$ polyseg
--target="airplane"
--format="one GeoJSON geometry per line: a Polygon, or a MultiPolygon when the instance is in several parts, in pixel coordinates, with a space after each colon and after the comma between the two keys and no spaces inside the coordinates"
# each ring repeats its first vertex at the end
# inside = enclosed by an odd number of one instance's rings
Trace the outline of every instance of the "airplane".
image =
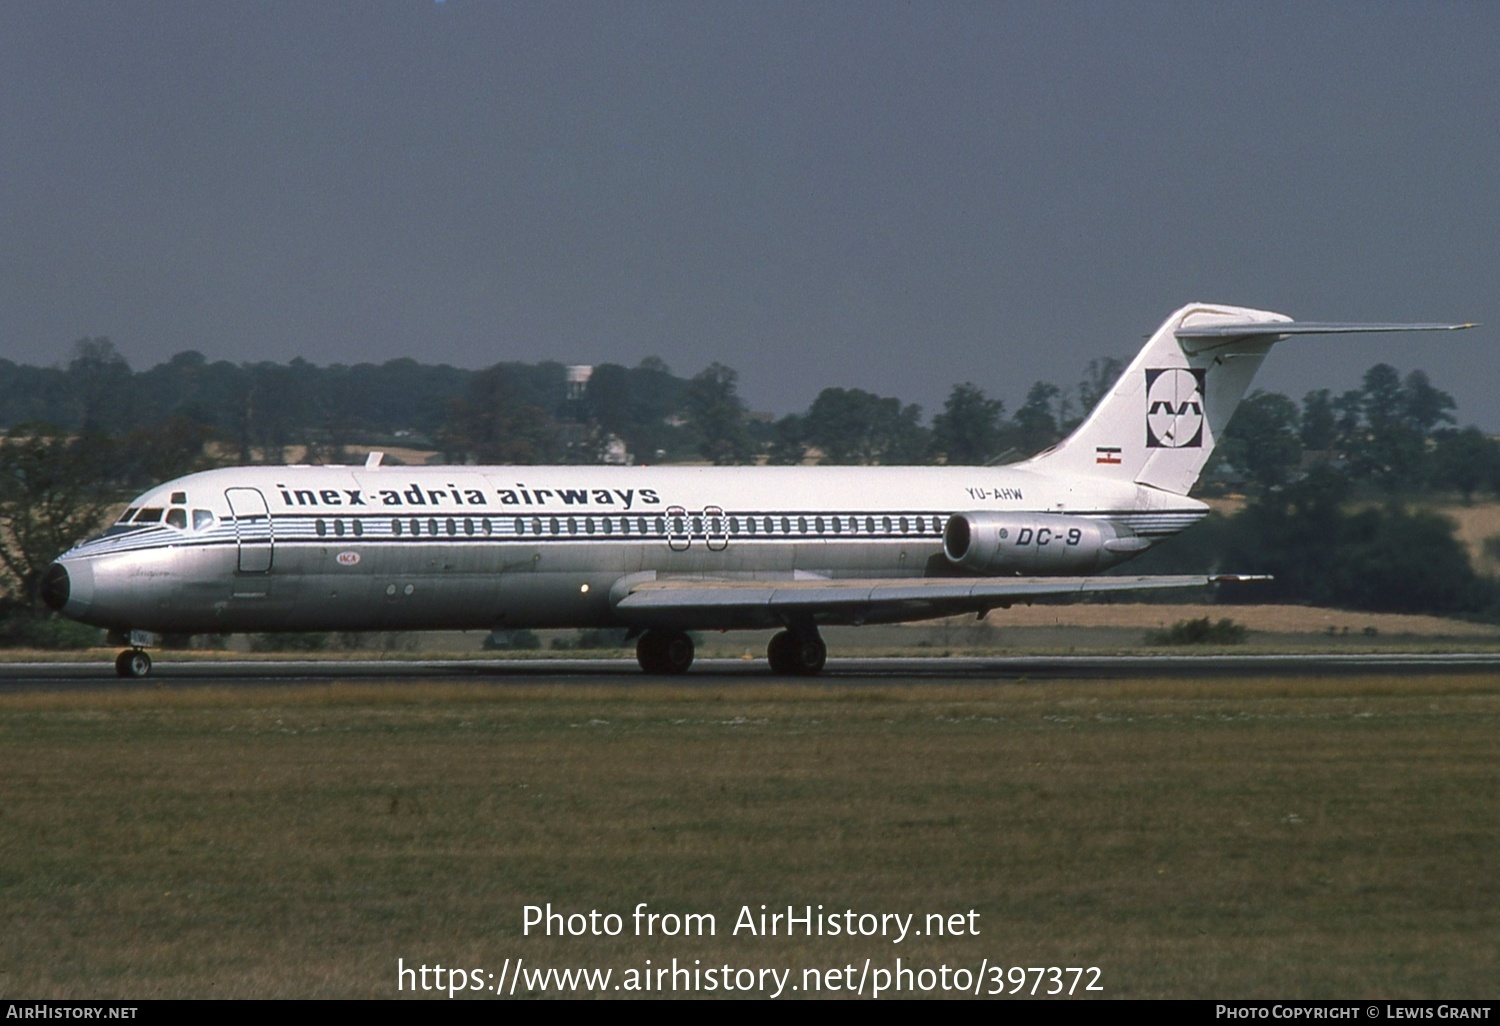
{"type": "Polygon", "coordinates": [[[693,630],[777,629],[766,653],[776,675],[811,676],[823,670],[827,653],[820,627],[903,622],[999,609],[1038,597],[1195,586],[1251,579],[1241,575],[1116,576],[1102,573],[1202,519],[1209,507],[1188,495],[1271,345],[1294,335],[1453,330],[1472,325],[1303,322],[1269,311],[1195,302],[1170,315],[1077,430],[1045,452],[1003,467],[386,466],[377,452],[362,466],[247,466],[192,473],[143,492],[102,535],[76,544],[48,567],[41,582],[41,598],[56,612],[105,629],[124,646],[114,665],[121,677],[143,677],[152,671],[147,648],[165,633],[626,627],[647,674],[681,674],[694,662],[693,630]]]}

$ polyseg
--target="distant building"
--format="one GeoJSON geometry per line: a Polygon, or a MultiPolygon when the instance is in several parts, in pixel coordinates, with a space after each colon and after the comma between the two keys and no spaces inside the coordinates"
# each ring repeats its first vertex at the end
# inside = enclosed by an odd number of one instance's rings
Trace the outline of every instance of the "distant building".
{"type": "Polygon", "coordinates": [[[594,368],[592,365],[567,365],[566,370],[567,400],[580,400],[584,398],[588,383],[591,378],[594,368]]]}
{"type": "Polygon", "coordinates": [[[610,465],[629,465],[632,461],[632,455],[628,450],[624,440],[615,435],[611,434],[604,439],[600,455],[600,462],[610,465]]]}

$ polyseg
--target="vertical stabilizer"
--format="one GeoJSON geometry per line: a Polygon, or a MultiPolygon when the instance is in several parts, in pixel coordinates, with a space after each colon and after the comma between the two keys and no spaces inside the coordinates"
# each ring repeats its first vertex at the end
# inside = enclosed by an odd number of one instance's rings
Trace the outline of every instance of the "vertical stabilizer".
{"type": "Polygon", "coordinates": [[[1198,302],[1182,308],[1167,319],[1082,424],[1066,439],[1022,465],[1049,472],[1134,482],[1183,496],[1192,488],[1270,346],[1282,336],[1278,326],[1292,321],[1280,313],[1198,302]],[[1213,333],[1225,327],[1244,328],[1244,334],[1206,338],[1192,334],[1195,329],[1213,333]]]}

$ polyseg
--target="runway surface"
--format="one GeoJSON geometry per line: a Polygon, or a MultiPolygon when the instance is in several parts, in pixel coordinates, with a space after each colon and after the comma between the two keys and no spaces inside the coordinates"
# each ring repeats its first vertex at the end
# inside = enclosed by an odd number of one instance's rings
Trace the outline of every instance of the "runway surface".
{"type": "MultiPolygon", "coordinates": [[[[158,659],[149,678],[124,681],[115,675],[111,661],[0,663],[0,694],[29,690],[225,686],[282,686],[350,681],[371,682],[488,682],[507,685],[670,681],[686,684],[755,683],[773,679],[765,660],[703,659],[682,677],[646,677],[633,659],[261,660],[175,662],[168,657],[158,659]]],[[[815,678],[784,678],[791,683],[817,681],[842,684],[908,682],[915,683],[1113,679],[1160,677],[1213,677],[1390,673],[1500,672],[1500,652],[1439,653],[1142,655],[1134,656],[1061,655],[932,658],[830,658],[823,674],[815,678]]]]}

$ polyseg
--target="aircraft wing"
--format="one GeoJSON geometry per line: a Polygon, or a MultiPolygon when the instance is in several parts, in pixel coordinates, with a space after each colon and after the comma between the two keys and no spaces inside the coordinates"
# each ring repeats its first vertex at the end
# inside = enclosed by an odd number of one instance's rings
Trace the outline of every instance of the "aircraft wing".
{"type": "Polygon", "coordinates": [[[614,601],[615,612],[627,621],[638,626],[672,625],[680,629],[771,628],[802,618],[820,624],[892,623],[984,611],[1040,597],[1150,589],[1200,587],[1215,583],[1270,579],[1252,575],[1169,575],[1165,576],[1122,576],[886,579],[721,580],[697,578],[662,578],[637,582],[614,601]]]}

